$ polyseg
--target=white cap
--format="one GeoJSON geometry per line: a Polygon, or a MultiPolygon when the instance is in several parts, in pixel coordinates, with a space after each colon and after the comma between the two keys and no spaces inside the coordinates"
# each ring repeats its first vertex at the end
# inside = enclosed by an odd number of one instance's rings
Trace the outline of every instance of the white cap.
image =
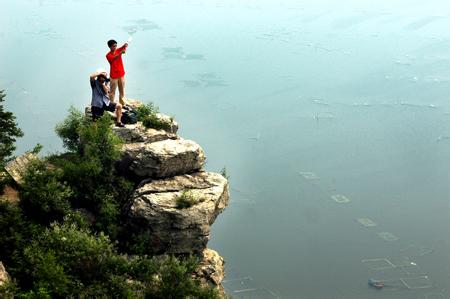
{"type": "Polygon", "coordinates": [[[107,71],[106,70],[102,68],[99,68],[95,71],[98,73],[107,73],[107,71]]]}

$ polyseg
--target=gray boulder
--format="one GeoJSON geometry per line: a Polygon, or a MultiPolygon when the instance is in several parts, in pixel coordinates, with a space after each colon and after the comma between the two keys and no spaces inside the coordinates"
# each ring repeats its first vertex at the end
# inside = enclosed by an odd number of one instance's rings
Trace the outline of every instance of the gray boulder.
{"type": "Polygon", "coordinates": [[[113,132],[122,139],[124,143],[137,143],[141,142],[146,143],[151,143],[169,139],[177,139],[176,130],[173,132],[168,132],[164,130],[147,129],[143,126],[141,122],[136,123],[138,124],[128,124],[123,127],[119,127],[113,126],[113,132]]]}
{"type": "Polygon", "coordinates": [[[132,231],[140,231],[148,241],[148,251],[155,253],[186,253],[199,252],[205,249],[210,236],[210,227],[218,215],[227,206],[229,199],[228,181],[221,174],[205,172],[200,172],[189,175],[182,175],[161,180],[155,180],[144,184],[136,190],[130,203],[127,214],[132,231]],[[177,205],[177,201],[187,190],[195,201],[191,207],[181,209],[177,205]]]}
{"type": "Polygon", "coordinates": [[[200,146],[193,141],[181,139],[174,140],[169,139],[151,143],[135,143],[125,144],[122,149],[123,157],[119,164],[119,168],[124,172],[141,179],[148,178],[164,178],[182,174],[195,172],[201,170],[205,161],[205,157],[204,152],[200,146]]]}

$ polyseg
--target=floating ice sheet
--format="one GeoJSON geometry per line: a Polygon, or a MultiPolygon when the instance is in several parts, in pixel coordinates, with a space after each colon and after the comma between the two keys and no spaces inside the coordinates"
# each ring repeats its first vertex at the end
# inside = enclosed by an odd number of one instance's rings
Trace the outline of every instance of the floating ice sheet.
{"type": "Polygon", "coordinates": [[[368,218],[358,218],[357,221],[362,225],[366,227],[373,227],[377,226],[377,223],[368,218]]]}
{"type": "Polygon", "coordinates": [[[340,203],[349,203],[350,201],[350,199],[343,195],[337,194],[336,195],[332,195],[331,197],[335,202],[340,203]]]}
{"type": "Polygon", "coordinates": [[[386,241],[390,242],[395,241],[397,241],[399,238],[393,234],[389,232],[381,232],[377,233],[379,237],[386,241]]]}
{"type": "Polygon", "coordinates": [[[309,180],[318,180],[319,178],[315,173],[311,172],[299,172],[300,176],[301,176],[306,179],[309,180]]]}
{"type": "Polygon", "coordinates": [[[377,258],[373,259],[363,259],[362,262],[364,264],[369,268],[372,270],[382,270],[395,268],[395,265],[391,263],[388,259],[384,258],[377,258]]]}
{"type": "Polygon", "coordinates": [[[422,289],[431,288],[432,286],[432,284],[428,277],[429,276],[419,276],[421,277],[409,278],[401,278],[401,280],[405,285],[407,288],[412,289],[422,289]]]}

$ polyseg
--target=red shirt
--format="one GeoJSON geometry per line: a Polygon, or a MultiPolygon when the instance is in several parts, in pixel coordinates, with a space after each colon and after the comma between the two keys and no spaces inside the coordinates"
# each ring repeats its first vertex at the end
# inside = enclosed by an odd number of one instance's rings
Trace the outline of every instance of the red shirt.
{"type": "Polygon", "coordinates": [[[106,57],[108,61],[110,64],[110,78],[115,79],[123,77],[125,74],[122,58],[122,51],[126,49],[126,44],[121,47],[116,49],[114,53],[111,51],[107,53],[106,57]]]}

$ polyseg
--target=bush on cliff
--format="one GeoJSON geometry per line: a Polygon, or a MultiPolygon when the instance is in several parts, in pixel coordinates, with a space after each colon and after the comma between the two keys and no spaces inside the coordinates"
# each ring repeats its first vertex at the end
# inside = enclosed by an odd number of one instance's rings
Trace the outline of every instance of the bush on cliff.
{"type": "Polygon", "coordinates": [[[114,246],[105,234],[94,234],[71,223],[61,224],[54,223],[24,248],[21,263],[22,273],[22,285],[16,285],[15,293],[18,297],[33,298],[76,297],[81,298],[149,298],[218,298],[216,291],[201,286],[198,281],[193,280],[192,275],[196,268],[197,262],[194,258],[179,259],[174,257],[161,257],[155,258],[143,256],[136,256],[132,257],[118,254],[114,246]]]}
{"type": "Polygon", "coordinates": [[[182,209],[191,207],[196,203],[204,201],[202,198],[198,199],[193,195],[192,190],[186,189],[185,191],[184,189],[180,195],[176,197],[176,206],[178,209],[182,209]]]}
{"type": "Polygon", "coordinates": [[[0,152],[0,194],[2,194],[5,185],[11,182],[10,178],[7,174],[3,175],[4,168],[7,162],[10,160],[11,156],[15,149],[15,143],[16,139],[23,136],[23,132],[21,130],[17,125],[16,121],[16,117],[11,112],[5,111],[3,104],[5,100],[6,95],[3,90],[0,90],[0,152]]]}
{"type": "Polygon", "coordinates": [[[57,130],[70,152],[63,156],[53,157],[52,162],[63,170],[63,178],[73,189],[75,193],[74,206],[87,208],[95,214],[96,220],[93,229],[99,232],[103,231],[115,240],[119,232],[118,224],[120,214],[119,210],[131,193],[133,184],[117,174],[114,166],[120,155],[121,140],[111,131],[111,118],[106,114],[94,123],[79,118],[80,113],[71,107],[68,118],[57,126],[57,130]],[[65,140],[63,136],[69,137],[65,140]]]}
{"type": "Polygon", "coordinates": [[[86,120],[82,113],[74,107],[69,107],[69,114],[64,121],[60,123],[56,126],[55,130],[58,136],[62,139],[64,147],[68,150],[72,152],[78,152],[82,150],[81,146],[80,137],[80,131],[82,126],[86,120]]]}
{"type": "Polygon", "coordinates": [[[69,213],[71,207],[70,200],[73,194],[72,190],[66,183],[62,181],[63,174],[60,169],[53,169],[49,168],[47,163],[43,161],[37,160],[30,163],[24,177],[20,192],[21,204],[23,209],[28,216],[35,221],[44,224],[48,224],[54,221],[61,221],[65,215],[69,213]]]}
{"type": "Polygon", "coordinates": [[[130,235],[120,227],[120,212],[130,194],[133,185],[115,172],[114,163],[119,156],[120,141],[112,132],[110,119],[106,116],[95,123],[85,120],[72,108],[68,117],[57,129],[68,152],[31,163],[26,173],[20,194],[21,200],[20,204],[11,203],[0,199],[0,258],[12,278],[11,282],[0,289],[0,297],[35,298],[164,298],[218,298],[217,292],[199,285],[192,277],[196,264],[195,260],[171,257],[159,258],[143,255],[134,255],[133,249],[127,247],[130,235]]]}
{"type": "Polygon", "coordinates": [[[159,112],[159,108],[152,103],[147,103],[149,104],[143,104],[137,107],[136,109],[138,121],[141,121],[146,128],[151,128],[159,130],[170,130],[171,126],[171,123],[166,121],[162,119],[157,115],[159,112]]]}
{"type": "Polygon", "coordinates": [[[18,137],[22,137],[23,133],[17,125],[15,121],[16,117],[10,112],[4,110],[3,101],[4,103],[6,95],[3,90],[0,90],[0,145],[0,167],[4,167],[6,162],[7,162],[15,149],[15,142],[18,137]]]}

